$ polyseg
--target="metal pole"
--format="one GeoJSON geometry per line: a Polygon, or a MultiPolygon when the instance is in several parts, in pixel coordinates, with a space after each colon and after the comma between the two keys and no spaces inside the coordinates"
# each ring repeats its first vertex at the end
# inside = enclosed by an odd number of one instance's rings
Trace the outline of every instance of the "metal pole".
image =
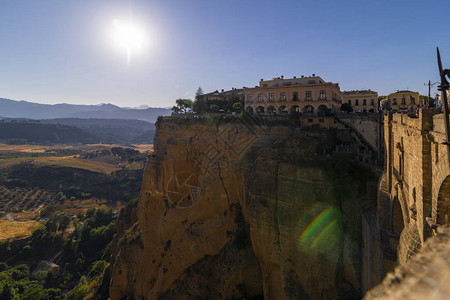
{"type": "Polygon", "coordinates": [[[426,108],[430,107],[429,106],[430,100],[430,92],[431,86],[431,82],[429,79],[428,88],[428,100],[426,102],[426,108]]]}
{"type": "Polygon", "coordinates": [[[449,84],[445,77],[446,74],[448,70],[443,70],[439,51],[439,48],[437,48],[437,53],[439,70],[441,79],[441,83],[438,88],[438,90],[442,92],[444,118],[445,122],[446,140],[446,145],[449,146],[450,144],[450,140],[449,121],[448,106],[447,95],[446,91],[448,90],[449,86],[449,84]]]}

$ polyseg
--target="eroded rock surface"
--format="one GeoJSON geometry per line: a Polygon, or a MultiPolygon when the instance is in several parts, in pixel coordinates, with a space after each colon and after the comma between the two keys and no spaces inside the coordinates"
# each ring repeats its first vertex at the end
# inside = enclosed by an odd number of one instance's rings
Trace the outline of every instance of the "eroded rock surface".
{"type": "Polygon", "coordinates": [[[450,295],[450,227],[438,227],[438,234],[434,237],[427,240],[419,253],[408,260],[404,265],[397,267],[393,273],[389,273],[381,284],[369,291],[364,299],[366,300],[375,299],[379,300],[386,299],[429,299],[440,300],[449,299],[450,295]]]}
{"type": "Polygon", "coordinates": [[[340,159],[329,157],[338,143],[336,130],[300,126],[259,124],[251,120],[237,119],[231,122],[216,120],[165,120],[159,123],[155,139],[155,154],[149,158],[144,174],[143,185],[137,208],[137,222],[122,237],[115,250],[110,291],[111,299],[133,298],[138,299],[224,299],[262,297],[266,299],[336,299],[342,296],[360,298],[361,249],[361,210],[375,204],[376,175],[344,158],[340,159]]]}

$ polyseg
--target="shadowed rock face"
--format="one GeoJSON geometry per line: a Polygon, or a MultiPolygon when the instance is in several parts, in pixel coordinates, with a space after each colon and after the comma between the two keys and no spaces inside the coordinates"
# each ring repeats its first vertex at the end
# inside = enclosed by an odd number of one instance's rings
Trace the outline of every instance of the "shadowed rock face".
{"type": "Polygon", "coordinates": [[[328,129],[297,127],[286,125],[267,126],[244,120],[221,124],[207,121],[165,120],[159,123],[155,139],[155,154],[149,158],[144,174],[143,184],[137,208],[137,222],[129,229],[119,231],[120,240],[115,248],[110,289],[110,299],[132,298],[141,299],[190,299],[194,298],[223,299],[261,297],[268,299],[336,299],[342,296],[360,298],[360,265],[361,210],[375,203],[376,175],[345,159],[330,158],[329,154],[339,142],[336,131],[328,129]],[[373,193],[367,189],[373,185],[373,193]]]}
{"type": "Polygon", "coordinates": [[[382,283],[368,292],[364,299],[368,300],[373,299],[430,299],[441,300],[448,299],[450,294],[450,227],[439,227],[437,235],[427,240],[417,255],[414,256],[403,265],[396,268],[394,272],[388,274],[382,283]]]}

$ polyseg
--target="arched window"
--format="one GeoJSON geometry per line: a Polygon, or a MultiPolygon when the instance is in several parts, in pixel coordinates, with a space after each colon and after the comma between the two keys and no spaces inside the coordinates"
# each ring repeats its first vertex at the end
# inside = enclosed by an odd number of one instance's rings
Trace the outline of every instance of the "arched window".
{"type": "Polygon", "coordinates": [[[267,113],[274,114],[276,113],[276,108],[273,106],[269,106],[267,109],[267,113]]]}
{"type": "Polygon", "coordinates": [[[314,107],[310,105],[306,105],[303,109],[303,113],[310,114],[314,113],[314,107]]]}
{"type": "Polygon", "coordinates": [[[290,111],[293,112],[300,112],[300,110],[299,106],[295,105],[291,107],[290,111]]]}
{"type": "Polygon", "coordinates": [[[288,113],[288,111],[286,107],[287,106],[282,105],[284,106],[280,106],[279,108],[279,112],[280,114],[284,114],[288,113]]]}

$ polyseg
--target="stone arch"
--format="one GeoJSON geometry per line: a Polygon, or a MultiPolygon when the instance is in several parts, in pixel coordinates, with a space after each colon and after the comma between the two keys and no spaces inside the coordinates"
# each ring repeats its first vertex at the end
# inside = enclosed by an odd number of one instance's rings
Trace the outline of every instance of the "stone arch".
{"type": "Polygon", "coordinates": [[[443,225],[447,223],[449,223],[450,215],[450,176],[447,176],[441,185],[440,189],[439,189],[437,205],[437,212],[436,221],[437,225],[443,225]]]}
{"type": "Polygon", "coordinates": [[[310,105],[307,105],[303,107],[303,113],[308,114],[313,114],[314,112],[314,107],[310,105]]]}
{"type": "Polygon", "coordinates": [[[391,204],[390,224],[389,237],[390,243],[390,247],[392,251],[396,251],[399,245],[400,237],[405,226],[402,207],[400,202],[397,196],[394,196],[393,200],[391,204]]]}
{"type": "Polygon", "coordinates": [[[280,114],[287,114],[288,112],[287,107],[285,105],[281,105],[283,106],[280,106],[278,111],[279,111],[280,114]]]}
{"type": "Polygon", "coordinates": [[[274,106],[271,106],[267,107],[267,113],[271,114],[275,114],[277,111],[275,107],[274,106]]]}
{"type": "Polygon", "coordinates": [[[290,112],[300,112],[300,107],[298,105],[294,105],[290,108],[290,112]]]}
{"type": "Polygon", "coordinates": [[[392,202],[391,223],[391,233],[395,235],[400,236],[400,234],[404,227],[404,223],[403,212],[400,202],[397,196],[394,196],[393,203],[392,202]]]}
{"type": "Polygon", "coordinates": [[[319,115],[323,115],[322,116],[326,114],[329,108],[326,105],[322,104],[320,106],[319,104],[318,111],[319,115]]]}
{"type": "Polygon", "coordinates": [[[264,112],[264,107],[263,106],[260,106],[256,107],[256,112],[259,114],[263,114],[264,112]]]}
{"type": "Polygon", "coordinates": [[[250,114],[253,114],[253,108],[250,106],[246,108],[246,112],[250,114]]]}

